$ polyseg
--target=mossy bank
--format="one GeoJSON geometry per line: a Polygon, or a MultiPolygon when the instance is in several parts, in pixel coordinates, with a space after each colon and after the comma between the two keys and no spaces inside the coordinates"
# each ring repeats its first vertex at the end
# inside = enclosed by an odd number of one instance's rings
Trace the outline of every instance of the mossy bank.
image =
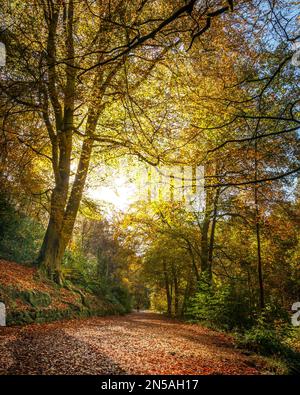
{"type": "Polygon", "coordinates": [[[96,315],[101,316],[113,314],[124,314],[128,310],[116,299],[111,300],[107,297],[95,294],[79,288],[71,286],[64,288],[59,286],[54,283],[41,278],[35,268],[25,266],[12,262],[0,259],[0,302],[4,303],[6,307],[6,323],[8,326],[29,324],[34,322],[41,323],[57,320],[91,316],[96,315]]]}

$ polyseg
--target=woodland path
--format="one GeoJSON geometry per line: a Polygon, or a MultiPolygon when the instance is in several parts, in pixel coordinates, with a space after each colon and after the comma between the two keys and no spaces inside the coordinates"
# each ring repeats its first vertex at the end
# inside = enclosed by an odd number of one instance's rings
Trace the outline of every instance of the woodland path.
{"type": "Polygon", "coordinates": [[[46,324],[35,324],[22,327],[0,328],[0,374],[201,374],[255,374],[259,373],[250,357],[245,355],[234,347],[231,339],[225,334],[213,331],[195,324],[189,324],[166,318],[158,314],[143,312],[121,316],[101,317],[50,323],[46,324]]]}

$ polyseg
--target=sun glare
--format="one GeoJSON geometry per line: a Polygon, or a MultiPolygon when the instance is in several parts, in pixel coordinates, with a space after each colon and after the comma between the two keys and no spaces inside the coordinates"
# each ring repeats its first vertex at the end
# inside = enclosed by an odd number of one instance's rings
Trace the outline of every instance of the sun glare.
{"type": "Polygon", "coordinates": [[[117,209],[122,211],[126,211],[129,207],[135,200],[136,192],[136,187],[129,179],[124,176],[116,177],[113,184],[109,186],[102,186],[90,188],[88,192],[88,196],[92,199],[98,202],[104,202],[112,205],[117,209]]]}

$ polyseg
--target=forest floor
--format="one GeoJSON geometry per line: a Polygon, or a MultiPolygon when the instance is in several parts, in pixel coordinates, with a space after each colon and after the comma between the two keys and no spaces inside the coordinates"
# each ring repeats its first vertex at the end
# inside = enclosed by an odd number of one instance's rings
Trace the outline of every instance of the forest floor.
{"type": "Polygon", "coordinates": [[[166,318],[159,314],[140,312],[122,316],[101,317],[55,322],[44,324],[33,324],[20,327],[0,327],[0,374],[100,374],[197,374],[201,375],[214,374],[259,374],[259,367],[255,366],[255,360],[236,349],[230,336],[203,327],[195,324],[189,324],[166,318]]]}

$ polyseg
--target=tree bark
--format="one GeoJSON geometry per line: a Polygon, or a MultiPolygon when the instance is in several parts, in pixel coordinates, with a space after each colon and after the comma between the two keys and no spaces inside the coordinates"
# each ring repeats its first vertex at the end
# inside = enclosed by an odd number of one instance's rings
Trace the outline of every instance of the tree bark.
{"type": "Polygon", "coordinates": [[[220,193],[220,188],[217,188],[216,193],[214,199],[214,203],[212,220],[210,236],[209,244],[208,257],[208,264],[210,268],[211,273],[212,272],[213,262],[214,242],[215,238],[215,233],[217,221],[218,208],[218,204],[220,193]]]}
{"type": "Polygon", "coordinates": [[[172,298],[170,290],[170,284],[168,275],[167,270],[166,260],[163,258],[162,262],[163,264],[163,270],[164,274],[165,286],[167,302],[167,315],[170,316],[171,316],[172,312],[172,298]]]}
{"type": "MultiPolygon", "coordinates": [[[[258,185],[254,184],[254,192],[255,214],[255,225],[257,245],[257,268],[258,274],[259,292],[259,296],[260,308],[264,310],[265,304],[264,288],[263,275],[262,265],[261,248],[260,225],[259,199],[258,194],[258,185]]],[[[255,180],[259,179],[258,178],[258,145],[256,138],[254,143],[255,147],[255,180]]],[[[259,124],[258,124],[255,132],[255,136],[257,133],[259,124]]]]}
{"type": "MultiPolygon", "coordinates": [[[[66,78],[64,92],[63,105],[61,104],[57,90],[56,57],[56,41],[59,16],[61,9],[61,3],[54,4],[51,13],[46,12],[45,16],[47,20],[48,30],[47,55],[48,73],[47,93],[45,95],[45,101],[43,117],[47,128],[52,147],[52,163],[55,179],[55,187],[52,193],[50,207],[50,215],[47,229],[37,261],[43,271],[52,279],[60,283],[61,281],[60,268],[65,250],[71,238],[74,225],[88,171],[93,142],[89,135],[94,134],[99,116],[92,107],[88,110],[89,114],[86,129],[86,137],[82,144],[81,155],[73,187],[69,197],[72,147],[72,140],[74,128],[74,114],[76,71],[74,60],[74,1],[70,0],[68,4],[67,18],[65,26],[66,48],[66,54],[69,60],[66,66],[66,78]],[[48,112],[48,95],[52,106],[55,118],[55,127],[51,124],[48,112]]],[[[95,89],[99,89],[99,85],[95,84],[95,89]]]]}
{"type": "Polygon", "coordinates": [[[47,88],[44,94],[43,118],[47,128],[52,148],[52,162],[55,184],[51,197],[49,222],[37,262],[50,278],[60,282],[60,268],[64,253],[71,238],[76,218],[82,197],[90,162],[97,124],[103,108],[102,102],[103,96],[111,80],[120,68],[121,63],[112,66],[105,77],[102,69],[95,72],[91,95],[92,99],[89,106],[84,138],[81,149],[81,153],[74,182],[71,189],[70,180],[71,160],[73,144],[73,134],[75,129],[74,118],[76,91],[76,75],[74,43],[74,1],[70,0],[67,5],[62,2],[50,3],[50,10],[45,7],[45,16],[48,28],[47,51],[47,59],[48,73],[47,88]],[[57,31],[60,12],[62,5],[64,8],[64,31],[66,56],[68,61],[65,67],[65,83],[62,95],[58,94],[57,87],[59,85],[56,71],[57,63],[56,55],[57,31]],[[51,114],[49,110],[48,99],[52,106],[55,123],[51,123],[51,114]]]}
{"type": "Polygon", "coordinates": [[[174,310],[175,316],[178,316],[179,314],[179,291],[178,280],[177,276],[176,269],[173,263],[172,264],[172,272],[174,287],[174,310]]]}
{"type": "MultiPolygon", "coordinates": [[[[201,272],[205,275],[206,279],[210,284],[212,281],[212,265],[214,244],[215,230],[217,219],[218,204],[220,192],[220,188],[217,189],[215,193],[208,187],[206,190],[206,207],[204,215],[204,218],[200,227],[201,229],[201,253],[200,257],[201,263],[201,272]]],[[[218,162],[214,163],[208,163],[205,172],[205,185],[207,182],[207,176],[214,174],[216,177],[218,170],[218,162]]]]}
{"type": "Polygon", "coordinates": [[[186,285],[184,292],[183,303],[182,301],[181,312],[181,316],[183,317],[185,315],[187,304],[188,299],[191,293],[192,281],[192,276],[193,272],[191,267],[190,271],[186,285]]]}
{"type": "Polygon", "coordinates": [[[257,262],[258,280],[259,284],[260,304],[260,309],[264,309],[265,305],[264,288],[263,276],[262,265],[261,248],[260,227],[260,221],[259,210],[257,200],[257,189],[255,185],[255,187],[256,215],[255,214],[256,220],[255,219],[256,225],[256,230],[257,250],[257,262]]]}
{"type": "Polygon", "coordinates": [[[196,263],[195,256],[193,250],[193,248],[190,242],[186,238],[187,248],[188,250],[191,258],[193,270],[194,270],[195,275],[197,282],[200,281],[200,276],[198,268],[196,263]]]}

